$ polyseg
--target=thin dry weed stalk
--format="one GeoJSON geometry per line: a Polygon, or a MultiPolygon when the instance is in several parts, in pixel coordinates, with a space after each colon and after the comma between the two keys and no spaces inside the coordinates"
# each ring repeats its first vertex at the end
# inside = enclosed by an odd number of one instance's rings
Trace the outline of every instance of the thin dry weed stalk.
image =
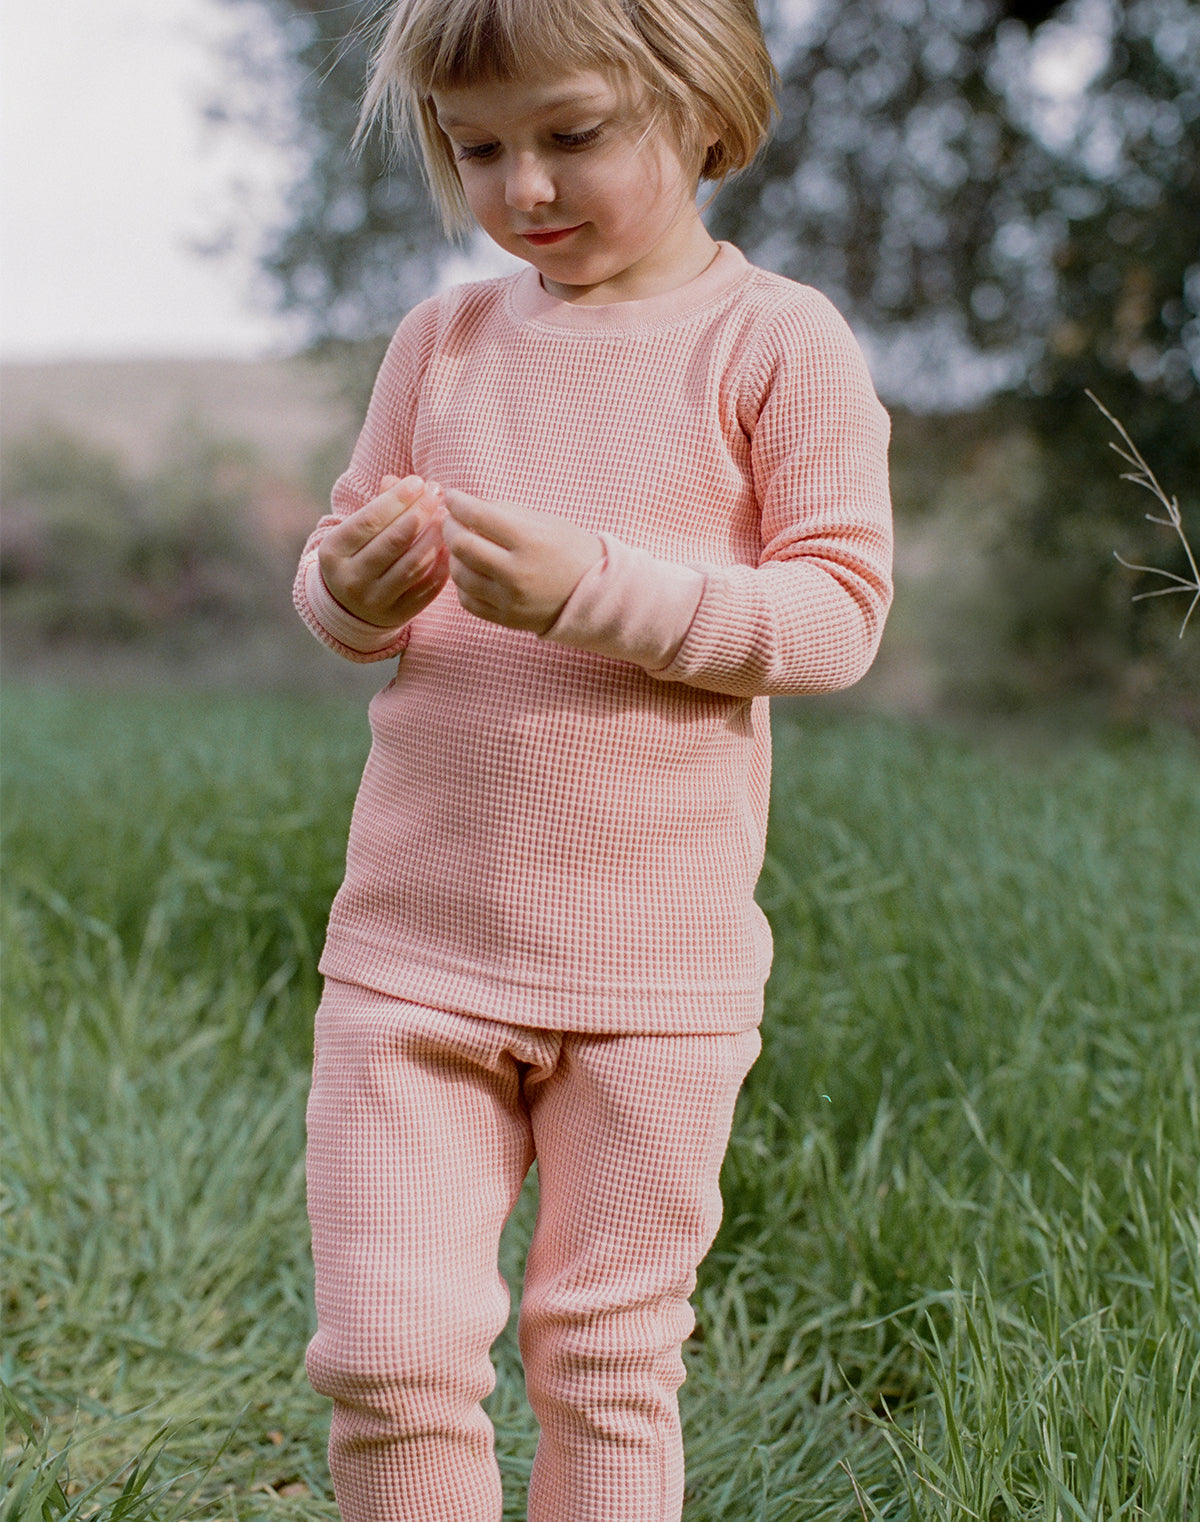
{"type": "Polygon", "coordinates": [[[1192,573],[1190,579],[1164,569],[1130,562],[1114,551],[1115,559],[1128,569],[1165,578],[1173,584],[1136,594],[1133,601],[1189,591],[1193,596],[1178,633],[1181,640],[1192,615],[1200,601],[1200,570],[1184,530],[1177,497],[1169,498],[1120,421],[1089,390],[1085,393],[1116,430],[1122,443],[1110,442],[1110,448],[1134,468],[1120,477],[1149,491],[1167,512],[1166,519],[1150,512],[1145,515],[1147,521],[1174,529],[1182,545],[1192,573]]]}

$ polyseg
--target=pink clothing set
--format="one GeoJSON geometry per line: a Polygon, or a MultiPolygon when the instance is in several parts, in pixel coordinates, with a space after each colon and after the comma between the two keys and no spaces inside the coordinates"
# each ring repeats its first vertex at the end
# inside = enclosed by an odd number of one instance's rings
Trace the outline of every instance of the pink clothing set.
{"type": "Polygon", "coordinates": [[[354,457],[300,562],[296,605],[319,637],[351,660],[400,659],[396,676],[371,703],[372,742],[321,967],[329,982],[319,1027],[310,1174],[320,1326],[309,1357],[315,1383],[335,1396],[333,1472],[346,1517],[493,1522],[500,1514],[494,1480],[473,1482],[475,1500],[447,1502],[445,1477],[482,1441],[485,1351],[504,1320],[496,1287],[495,1237],[534,1153],[543,1190],[522,1315],[529,1392],[543,1427],[529,1514],[547,1522],[669,1522],[680,1515],[681,1471],[673,1410],[694,1271],[716,1228],[715,1189],[735,1092],[751,1056],[770,956],[770,932],[752,897],[765,843],[770,758],[767,695],[831,690],[855,682],[873,658],[891,593],[886,419],[847,325],[820,294],[755,268],[726,243],[705,273],[669,294],[598,308],[562,303],[543,291],[536,271],[455,289],[411,311],[391,344],[354,457]],[[316,547],[331,524],[376,496],[382,476],[415,474],[481,497],[560,513],[601,537],[605,551],[544,638],[487,624],[462,611],[451,585],[404,630],[377,630],[340,609],[320,579],[316,547]],[[457,1149],[480,1145],[497,1171],[457,1149]]]}

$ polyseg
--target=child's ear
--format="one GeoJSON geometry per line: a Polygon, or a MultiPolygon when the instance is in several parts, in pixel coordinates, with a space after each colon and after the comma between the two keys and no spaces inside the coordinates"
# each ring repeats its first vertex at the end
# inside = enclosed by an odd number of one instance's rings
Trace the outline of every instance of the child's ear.
{"type": "Polygon", "coordinates": [[[698,173],[700,181],[705,178],[705,172],[709,165],[719,161],[722,156],[718,147],[723,136],[724,124],[706,111],[701,120],[697,141],[698,151],[698,173]]]}

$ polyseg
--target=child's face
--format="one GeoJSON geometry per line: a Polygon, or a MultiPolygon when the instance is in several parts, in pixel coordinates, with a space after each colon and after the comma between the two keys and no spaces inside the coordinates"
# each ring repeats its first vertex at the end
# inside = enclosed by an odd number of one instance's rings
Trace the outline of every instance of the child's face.
{"type": "Polygon", "coordinates": [[[682,162],[678,149],[661,130],[649,129],[646,112],[600,72],[583,71],[552,79],[478,84],[433,92],[439,123],[450,141],[469,208],[481,227],[499,246],[537,267],[547,290],[565,300],[591,305],[639,299],[676,288],[704,271],[716,251],[695,205],[697,178],[682,162]]]}

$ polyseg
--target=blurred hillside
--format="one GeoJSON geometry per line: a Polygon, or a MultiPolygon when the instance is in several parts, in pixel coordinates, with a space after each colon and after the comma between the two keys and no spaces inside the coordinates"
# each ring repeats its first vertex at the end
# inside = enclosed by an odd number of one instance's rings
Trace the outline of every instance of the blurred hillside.
{"type": "Polygon", "coordinates": [[[117,452],[137,471],[153,467],[164,436],[191,420],[215,437],[244,440],[253,446],[266,468],[299,478],[306,476],[316,451],[351,423],[328,373],[306,360],[256,362],[213,360],[147,360],[5,365],[0,372],[0,439],[7,448],[43,428],[56,428],[117,452]]]}
{"type": "MultiPolygon", "coordinates": [[[[9,366],[2,375],[2,652],[4,672],[124,685],[166,681],[265,689],[375,690],[381,673],[337,660],[308,635],[291,610],[290,589],[296,556],[349,453],[357,422],[336,372],[309,360],[267,362],[165,361],[9,366]]],[[[898,531],[896,603],[876,668],[843,702],[916,714],[959,713],[974,718],[1077,709],[1112,721],[1139,722],[1168,717],[1200,727],[1200,627],[1183,642],[1173,638],[1187,602],[1166,598],[1132,607],[1128,600],[1143,583],[1128,573],[1118,587],[1125,612],[1172,635],[1133,655],[1117,643],[1106,666],[1091,644],[1077,671],[1066,669],[1058,643],[1050,660],[1040,657],[1036,632],[1013,628],[1028,602],[1014,593],[1002,553],[1015,521],[1061,481],[1042,441],[1015,415],[998,406],[948,417],[893,412],[892,472],[898,531]]],[[[1129,543],[1139,532],[1147,501],[1129,487],[1129,543]]],[[[1097,413],[1090,445],[1103,463],[1111,430],[1097,413]]],[[[1116,542],[1097,549],[1106,569],[1116,542]]],[[[1164,564],[1174,546],[1159,530],[1164,564]]],[[[1049,565],[1050,601],[1060,571],[1049,565]]]]}

